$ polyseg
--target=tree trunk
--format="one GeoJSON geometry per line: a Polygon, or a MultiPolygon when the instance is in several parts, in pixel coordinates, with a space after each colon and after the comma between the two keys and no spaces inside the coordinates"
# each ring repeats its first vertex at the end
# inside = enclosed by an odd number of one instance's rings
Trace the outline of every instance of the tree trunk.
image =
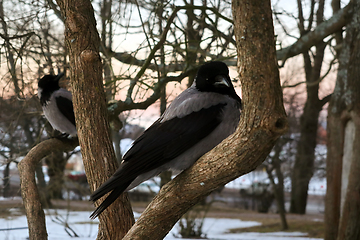
{"type": "Polygon", "coordinates": [[[47,190],[47,187],[43,170],[42,165],[42,160],[41,162],[40,160],[35,169],[36,178],[37,180],[37,187],[39,191],[40,201],[42,205],[43,208],[50,208],[51,206],[51,196],[47,190]]]}
{"type": "Polygon", "coordinates": [[[278,137],[287,131],[287,118],[283,107],[282,92],[279,81],[279,75],[275,58],[274,37],[272,15],[270,1],[261,2],[249,0],[233,1],[233,11],[238,57],[238,66],[243,88],[243,95],[244,107],[239,126],[235,134],[226,139],[218,146],[201,158],[191,167],[179,175],[168,184],[164,186],[124,238],[125,239],[163,239],[182,215],[204,197],[219,187],[240,176],[253,170],[261,164],[270,151],[278,137]]]}
{"type": "Polygon", "coordinates": [[[271,157],[271,167],[267,166],[266,169],[271,185],[273,188],[274,193],[281,222],[282,230],[287,230],[288,228],[288,224],[286,218],[285,202],[284,189],[284,178],[283,174],[281,170],[281,162],[280,155],[282,151],[283,147],[286,143],[287,141],[283,139],[280,139],[275,145],[273,149],[275,155],[271,157]],[[272,169],[274,169],[278,182],[279,183],[275,183],[275,181],[274,177],[272,173],[272,169]]]}
{"type": "Polygon", "coordinates": [[[283,230],[287,230],[288,228],[288,224],[286,218],[286,214],[284,197],[283,180],[281,184],[280,181],[276,184],[273,176],[271,172],[268,172],[268,174],[271,184],[273,188],[278,210],[281,222],[281,229],[283,230]]]}
{"type": "Polygon", "coordinates": [[[339,67],[335,89],[329,105],[328,128],[328,144],[327,167],[327,189],[325,207],[325,240],[335,240],[360,239],[360,232],[358,227],[360,224],[360,183],[359,179],[360,173],[360,153],[358,147],[360,143],[360,109],[359,105],[360,97],[358,93],[360,92],[360,85],[358,79],[360,72],[360,45],[359,41],[360,29],[360,0],[353,1],[354,7],[354,13],[352,17],[352,21],[347,25],[345,40],[341,44],[342,47],[339,56],[339,67]],[[350,164],[348,177],[346,177],[343,166],[350,164]],[[345,199],[342,204],[341,199],[345,199]]]}
{"type": "MultiPolygon", "coordinates": [[[[353,122],[354,119],[355,125],[355,133],[352,139],[353,148],[348,150],[351,151],[351,165],[350,172],[348,176],[348,183],[345,197],[345,201],[342,207],[342,212],[340,220],[339,230],[337,240],[347,240],[360,239],[360,176],[360,151],[359,147],[354,146],[360,146],[360,109],[358,106],[356,110],[351,112],[350,114],[353,122]]],[[[359,58],[356,64],[360,64],[360,55],[358,55],[359,58]]],[[[358,83],[357,91],[360,91],[360,84],[358,83]]],[[[360,75],[360,70],[356,72],[360,75]]],[[[360,51],[360,47],[356,50],[360,51]]],[[[356,68],[360,68],[357,65],[356,68]]],[[[356,79],[359,76],[357,74],[356,79]]]]}
{"type": "MultiPolygon", "coordinates": [[[[70,77],[72,89],[74,109],[79,140],[84,164],[87,177],[91,190],[95,190],[114,173],[118,166],[111,140],[108,120],[107,115],[107,108],[102,79],[102,66],[99,53],[100,39],[97,31],[93,8],[90,1],[86,0],[56,0],[65,19],[65,39],[67,47],[69,51],[70,67],[70,77]]],[[[99,217],[100,221],[98,235],[98,239],[121,239],[130,228],[134,222],[132,210],[128,198],[127,194],[123,194],[108,208],[99,217]]],[[[101,201],[97,201],[97,207],[101,201]]]]}
{"type": "Polygon", "coordinates": [[[8,160],[8,162],[6,164],[5,168],[3,172],[3,197],[5,198],[10,197],[10,189],[11,191],[10,184],[10,165],[12,161],[8,160]]]}
{"type": "MultiPolygon", "coordinates": [[[[335,99],[337,95],[335,91],[329,105],[327,127],[327,149],[326,172],[327,188],[326,192],[325,211],[324,224],[325,222],[325,240],[335,240],[337,236],[339,223],[340,211],[341,189],[342,164],[343,148],[344,123],[341,119],[341,112],[339,112],[340,108],[334,107],[335,99]]],[[[338,82],[339,80],[339,73],[338,75],[338,82]]]]}
{"type": "Polygon", "coordinates": [[[64,158],[63,152],[56,152],[58,153],[53,153],[48,156],[45,160],[48,166],[48,170],[49,182],[47,188],[47,195],[48,195],[50,199],[63,199],[62,192],[64,185],[64,175],[65,167],[67,160],[68,159],[64,158]]]}
{"type": "MultiPolygon", "coordinates": [[[[316,51],[312,61],[308,49],[303,53],[306,82],[307,97],[303,113],[300,119],[300,138],[298,142],[296,156],[292,174],[291,183],[292,186],[291,191],[290,213],[305,214],[308,194],[308,184],[313,175],[316,143],[317,138],[318,120],[319,114],[324,104],[324,101],[319,100],[318,93],[321,76],[321,69],[324,56],[324,51],[326,46],[325,42],[322,41],[315,45],[316,51]]],[[[306,28],[304,18],[302,15],[302,9],[301,0],[299,4],[299,27],[301,36],[305,35],[312,27],[311,25],[306,28]]],[[[316,15],[317,25],[319,25],[323,22],[324,0],[320,0],[316,15]]]]}
{"type": "MultiPolygon", "coordinates": [[[[343,138],[344,134],[344,122],[341,118],[341,98],[343,89],[340,84],[344,81],[340,78],[345,78],[347,74],[346,66],[347,66],[348,59],[345,57],[340,58],[341,54],[341,48],[336,48],[336,54],[339,59],[339,63],[336,86],[328,107],[327,130],[327,148],[326,171],[326,178],[327,184],[325,206],[325,210],[324,223],[325,225],[324,240],[334,240],[337,238],[340,212],[341,187],[343,146],[344,146],[343,138]]],[[[331,4],[334,15],[341,10],[340,0],[332,0],[331,4]]],[[[343,31],[339,31],[335,33],[336,45],[341,46],[343,39],[343,31]]]]}
{"type": "MultiPolygon", "coordinates": [[[[346,125],[346,119],[343,119],[342,115],[344,111],[343,101],[344,89],[344,84],[347,80],[347,72],[348,58],[342,53],[339,58],[339,65],[336,84],[328,109],[327,132],[327,149],[326,172],[327,188],[326,192],[325,211],[324,224],[325,222],[325,240],[335,240],[338,234],[338,230],[341,208],[342,171],[345,127],[346,125]]],[[[348,52],[346,45],[342,50],[348,52]]]]}
{"type": "Polygon", "coordinates": [[[301,135],[297,146],[297,150],[294,167],[293,168],[291,186],[292,184],[291,192],[291,196],[290,213],[306,214],[306,208],[308,192],[308,186],[309,182],[313,175],[314,167],[315,150],[316,144],[318,123],[318,119],[319,113],[321,109],[318,108],[314,105],[318,105],[317,91],[316,94],[316,98],[308,98],[304,110],[303,114],[300,121],[301,128],[300,135],[301,135]]]}

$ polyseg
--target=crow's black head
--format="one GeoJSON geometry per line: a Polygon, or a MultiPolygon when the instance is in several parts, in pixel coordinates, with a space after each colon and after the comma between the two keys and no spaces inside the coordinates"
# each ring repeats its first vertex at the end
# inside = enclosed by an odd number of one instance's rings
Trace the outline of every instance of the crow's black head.
{"type": "Polygon", "coordinates": [[[51,94],[55,91],[60,89],[59,82],[59,81],[64,74],[65,73],[60,73],[57,75],[46,75],[39,80],[38,85],[38,95],[40,99],[40,101],[42,105],[46,105],[46,103],[50,98],[51,94]]]}
{"type": "Polygon", "coordinates": [[[59,81],[64,74],[65,73],[61,73],[57,75],[46,75],[39,80],[38,84],[38,88],[40,88],[44,91],[48,91],[52,92],[57,90],[60,88],[59,83],[59,81]]]}
{"type": "Polygon", "coordinates": [[[229,70],[226,64],[222,62],[218,61],[214,61],[206,63],[199,68],[195,81],[195,85],[198,90],[204,92],[214,92],[230,96],[231,97],[240,102],[242,101],[235,91],[229,75],[229,70]]]}

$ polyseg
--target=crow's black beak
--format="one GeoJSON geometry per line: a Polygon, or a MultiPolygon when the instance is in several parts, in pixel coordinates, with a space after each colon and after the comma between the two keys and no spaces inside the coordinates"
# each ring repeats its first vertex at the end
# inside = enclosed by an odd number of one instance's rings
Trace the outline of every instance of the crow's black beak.
{"type": "Polygon", "coordinates": [[[56,76],[54,80],[57,81],[58,81],[64,76],[64,72],[62,72],[60,73],[56,76]]]}

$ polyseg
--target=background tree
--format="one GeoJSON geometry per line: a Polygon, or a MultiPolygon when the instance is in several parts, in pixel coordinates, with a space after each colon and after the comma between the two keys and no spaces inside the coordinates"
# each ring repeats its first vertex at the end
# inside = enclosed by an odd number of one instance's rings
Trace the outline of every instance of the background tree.
{"type": "MultiPolygon", "coordinates": [[[[66,54],[64,54],[64,47],[62,34],[54,33],[54,25],[49,19],[48,13],[41,15],[43,4],[37,3],[32,5],[26,1],[20,6],[16,2],[7,1],[4,10],[4,0],[0,4],[0,21],[3,27],[0,36],[3,40],[5,45],[5,52],[1,52],[3,59],[6,59],[6,67],[1,69],[6,73],[2,76],[1,86],[3,87],[2,98],[2,107],[11,110],[3,113],[1,127],[3,135],[0,142],[2,146],[13,145],[8,149],[12,149],[9,154],[14,158],[18,158],[23,156],[37,143],[45,137],[43,134],[45,119],[41,115],[41,108],[36,97],[34,95],[35,91],[33,81],[43,75],[45,69],[49,69],[49,73],[54,73],[66,68],[66,54]],[[16,21],[9,21],[9,8],[11,8],[11,14],[19,17],[16,21]],[[34,15],[27,15],[27,11],[22,8],[29,8],[34,15]],[[17,153],[14,155],[15,147],[17,153]],[[9,138],[13,139],[9,142],[9,138]]],[[[49,175],[51,186],[59,186],[55,188],[49,188],[45,192],[46,184],[40,163],[36,169],[39,185],[43,190],[42,203],[46,205],[50,205],[50,196],[61,198],[61,187],[63,186],[64,170],[64,163],[62,168],[54,168],[60,157],[61,162],[66,162],[62,154],[59,154],[57,160],[53,161],[53,158],[49,157],[47,163],[50,169],[49,175]]],[[[6,186],[11,185],[6,181],[6,186]]],[[[7,165],[11,162],[7,160],[7,165]]]]}
{"type": "MultiPolygon", "coordinates": [[[[0,143],[1,147],[0,155],[3,159],[1,164],[5,164],[5,169],[3,179],[3,196],[8,197],[12,196],[13,192],[10,188],[10,163],[18,163],[21,157],[25,155],[31,147],[32,148],[40,139],[38,137],[41,131],[44,122],[37,113],[39,111],[37,103],[37,99],[33,98],[29,99],[23,99],[21,102],[17,97],[12,97],[7,99],[0,98],[0,106],[2,110],[0,114],[1,121],[0,124],[0,143]]],[[[40,164],[36,169],[38,174],[37,176],[40,186],[45,187],[45,183],[40,164]]]]}
{"type": "MultiPolygon", "coordinates": [[[[306,211],[306,207],[309,182],[313,175],[314,171],[315,150],[317,143],[317,135],[319,114],[323,107],[330,100],[330,95],[323,98],[324,99],[319,99],[319,85],[322,79],[321,72],[323,64],[324,54],[327,43],[323,41],[321,41],[314,45],[315,52],[312,52],[310,48],[302,52],[304,63],[304,68],[306,83],[306,91],[307,97],[300,120],[300,138],[297,146],[297,150],[291,181],[292,190],[291,191],[290,212],[304,214],[306,211]]],[[[309,13],[307,21],[308,25],[306,27],[303,11],[302,1],[298,1],[298,13],[300,37],[301,37],[308,33],[313,27],[314,22],[318,27],[324,20],[324,11],[325,1],[322,0],[317,3],[315,1],[311,1],[310,13],[309,13]],[[317,5],[317,12],[315,9],[316,5],[317,5]]]]}
{"type": "MultiPolygon", "coordinates": [[[[358,149],[359,139],[359,129],[360,125],[359,118],[359,95],[360,87],[358,79],[360,72],[359,66],[360,62],[360,57],[359,53],[360,47],[358,39],[360,34],[359,22],[360,20],[360,1],[351,1],[354,5],[354,13],[352,17],[352,21],[347,25],[345,41],[342,40],[342,36],[338,33],[337,43],[342,47],[338,49],[339,59],[339,66],[335,90],[329,105],[328,126],[328,144],[327,167],[327,196],[325,204],[325,240],[338,239],[356,239],[360,238],[360,232],[357,227],[360,223],[360,205],[359,184],[360,162],[358,149]]],[[[333,1],[333,7],[336,12],[340,4],[336,1],[333,1]]]]}
{"type": "MultiPolygon", "coordinates": [[[[0,143],[3,148],[0,154],[6,160],[1,164],[5,164],[4,178],[4,187],[3,196],[10,196],[10,178],[9,174],[10,166],[12,162],[18,163],[19,158],[25,155],[28,150],[32,147],[40,140],[38,137],[44,123],[38,114],[39,108],[36,98],[29,97],[28,92],[32,92],[32,87],[27,80],[24,73],[28,72],[22,65],[27,63],[27,53],[26,49],[29,44],[31,38],[35,33],[26,29],[28,19],[21,19],[24,29],[19,29],[18,25],[7,22],[4,7],[4,2],[0,1],[0,21],[2,28],[0,32],[0,36],[3,41],[1,54],[6,60],[6,67],[2,68],[4,74],[1,80],[3,91],[0,101],[0,107],[4,110],[1,112],[0,135],[0,143]]],[[[44,177],[42,173],[41,165],[38,165],[36,170],[39,183],[39,187],[45,187],[44,177]]],[[[42,198],[42,202],[45,202],[45,198],[42,198]]]]}
{"type": "Polygon", "coordinates": [[[284,145],[288,143],[288,138],[283,137],[278,140],[273,149],[272,154],[269,155],[264,163],[265,168],[269,178],[274,194],[277,205],[277,209],[279,213],[281,222],[282,230],[288,230],[288,224],[286,218],[285,200],[284,183],[284,176],[283,172],[281,168],[282,160],[282,156],[281,155],[284,145]],[[277,181],[274,180],[277,179],[277,181]]]}

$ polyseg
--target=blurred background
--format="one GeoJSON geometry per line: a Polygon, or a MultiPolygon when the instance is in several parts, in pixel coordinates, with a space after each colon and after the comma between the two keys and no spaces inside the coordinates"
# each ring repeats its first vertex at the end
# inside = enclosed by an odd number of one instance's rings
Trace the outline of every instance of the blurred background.
{"type": "MultiPolygon", "coordinates": [[[[207,61],[220,60],[227,64],[237,92],[241,95],[241,87],[236,67],[237,59],[231,8],[231,1],[217,0],[185,0],[179,1],[137,0],[133,1],[93,0],[93,5],[101,42],[99,47],[103,64],[103,78],[108,103],[113,143],[118,161],[138,136],[158,118],[175,96],[192,84],[198,66],[207,61]],[[167,21],[172,14],[176,14],[172,22],[167,21]]],[[[281,220],[281,229],[288,229],[285,214],[315,214],[317,219],[323,218],[327,185],[326,176],[328,102],[334,90],[339,68],[339,47],[344,34],[341,27],[318,39],[305,39],[308,33],[314,32],[328,23],[349,2],[331,1],[296,1],[274,0],[272,4],[280,78],[290,127],[288,133],[279,139],[271,153],[258,169],[231,182],[214,192],[203,201],[202,206],[236,209],[242,212],[268,213],[281,220]],[[297,53],[294,47],[300,40],[307,41],[310,47],[297,53]]],[[[44,117],[37,96],[37,80],[46,74],[69,73],[69,61],[64,40],[64,21],[54,0],[33,1],[29,0],[5,0],[0,2],[0,119],[0,214],[8,216],[10,208],[21,208],[21,202],[17,165],[33,146],[54,135],[54,131],[44,117]]],[[[42,197],[43,206],[49,208],[69,206],[69,201],[90,211],[93,207],[87,202],[90,192],[81,158],[80,147],[70,152],[53,154],[43,159],[36,169],[36,178],[42,197]]],[[[178,173],[166,173],[142,184],[130,192],[131,202],[141,211],[165,183],[178,173]]],[[[67,75],[61,82],[62,87],[72,90],[67,75]]],[[[192,224],[189,219],[198,217],[185,216],[183,230],[192,224]]],[[[205,213],[211,207],[203,207],[200,212],[205,213]]]]}

